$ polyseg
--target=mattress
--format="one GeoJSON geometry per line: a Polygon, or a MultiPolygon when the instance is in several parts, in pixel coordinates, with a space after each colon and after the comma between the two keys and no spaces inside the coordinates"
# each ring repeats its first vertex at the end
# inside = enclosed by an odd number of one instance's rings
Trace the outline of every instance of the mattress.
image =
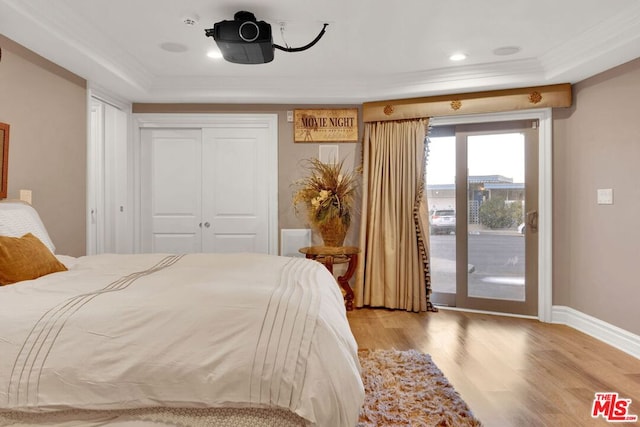
{"type": "Polygon", "coordinates": [[[310,260],[258,254],[197,254],[179,255],[157,254],[120,255],[107,254],[64,260],[69,270],[0,288],[0,425],[146,425],[244,425],[224,423],[238,416],[248,420],[246,425],[256,425],[272,416],[281,420],[275,425],[355,426],[364,396],[356,345],[346,318],[342,296],[333,276],[320,264],[310,260]]]}

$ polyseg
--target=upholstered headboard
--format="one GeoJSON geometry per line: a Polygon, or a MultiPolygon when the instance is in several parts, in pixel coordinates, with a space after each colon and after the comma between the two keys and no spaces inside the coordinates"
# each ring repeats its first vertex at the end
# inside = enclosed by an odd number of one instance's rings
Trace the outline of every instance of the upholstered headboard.
{"type": "Polygon", "coordinates": [[[30,232],[39,239],[50,249],[52,253],[55,253],[55,247],[43,223],[36,210],[29,204],[19,201],[2,201],[0,204],[0,236],[20,237],[30,232]]]}

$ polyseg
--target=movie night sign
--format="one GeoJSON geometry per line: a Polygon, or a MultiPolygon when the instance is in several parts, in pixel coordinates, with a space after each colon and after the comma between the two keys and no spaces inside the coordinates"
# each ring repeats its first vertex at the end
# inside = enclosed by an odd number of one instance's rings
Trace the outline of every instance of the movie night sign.
{"type": "Polygon", "coordinates": [[[294,110],[294,142],[358,142],[358,108],[351,109],[298,109],[294,110]]]}

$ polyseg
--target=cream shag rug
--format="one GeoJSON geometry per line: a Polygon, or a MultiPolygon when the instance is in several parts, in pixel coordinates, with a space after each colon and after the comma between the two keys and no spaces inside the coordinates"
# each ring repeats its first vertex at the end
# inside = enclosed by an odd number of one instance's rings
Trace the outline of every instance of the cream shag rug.
{"type": "Polygon", "coordinates": [[[481,426],[480,422],[474,417],[467,405],[428,355],[412,350],[407,351],[389,350],[359,350],[359,357],[362,368],[362,375],[366,393],[365,401],[360,416],[358,427],[390,426],[409,426],[413,427],[434,426],[481,426]]]}

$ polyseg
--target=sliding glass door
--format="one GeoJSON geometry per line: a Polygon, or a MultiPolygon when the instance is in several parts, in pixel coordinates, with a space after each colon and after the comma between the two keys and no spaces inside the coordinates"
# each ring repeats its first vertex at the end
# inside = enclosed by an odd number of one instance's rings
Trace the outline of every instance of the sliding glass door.
{"type": "Polygon", "coordinates": [[[456,307],[530,315],[537,315],[537,258],[538,142],[536,121],[517,121],[434,128],[431,134],[430,152],[427,167],[427,187],[430,215],[433,302],[456,307]]]}

